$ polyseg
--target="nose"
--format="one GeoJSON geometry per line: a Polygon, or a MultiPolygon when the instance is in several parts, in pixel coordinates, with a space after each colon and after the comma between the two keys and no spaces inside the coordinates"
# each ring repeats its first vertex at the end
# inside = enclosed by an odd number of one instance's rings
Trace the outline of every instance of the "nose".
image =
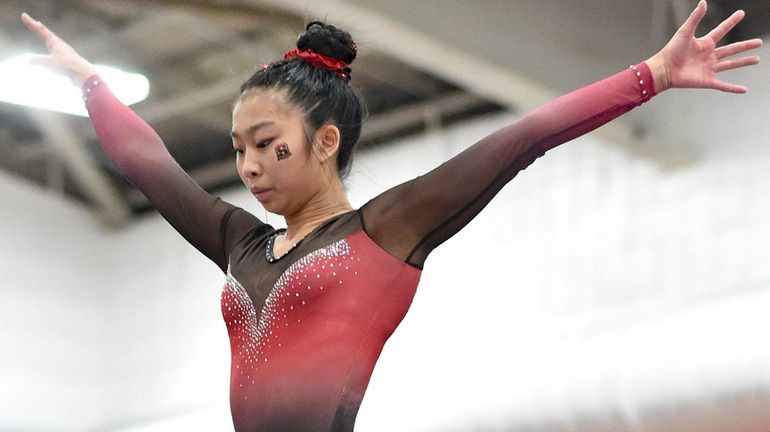
{"type": "Polygon", "coordinates": [[[240,169],[242,177],[247,178],[254,178],[259,177],[262,173],[262,166],[256,151],[251,151],[248,149],[243,153],[241,155],[241,165],[240,169]]]}

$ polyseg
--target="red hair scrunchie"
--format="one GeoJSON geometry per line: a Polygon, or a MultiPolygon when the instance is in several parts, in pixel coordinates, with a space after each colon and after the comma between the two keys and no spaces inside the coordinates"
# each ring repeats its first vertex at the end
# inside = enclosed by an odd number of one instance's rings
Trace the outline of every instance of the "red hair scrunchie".
{"type": "Polygon", "coordinates": [[[286,52],[283,59],[288,60],[299,57],[300,58],[314,67],[319,68],[327,69],[346,81],[350,79],[349,71],[345,62],[331,57],[320,54],[310,50],[300,50],[295,48],[286,52]]]}

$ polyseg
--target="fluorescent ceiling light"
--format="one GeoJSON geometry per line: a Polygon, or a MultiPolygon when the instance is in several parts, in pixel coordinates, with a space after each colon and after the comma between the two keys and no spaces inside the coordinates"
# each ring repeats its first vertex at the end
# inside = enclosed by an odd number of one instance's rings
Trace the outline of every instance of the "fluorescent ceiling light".
{"type": "MultiPolygon", "coordinates": [[[[3,84],[0,88],[0,101],[83,116],[88,116],[81,95],[81,89],[76,86],[65,76],[57,74],[42,66],[31,64],[30,59],[35,56],[31,54],[25,54],[0,63],[0,80],[3,84]]],[[[147,78],[140,74],[126,72],[116,68],[102,65],[95,65],[98,72],[118,99],[127,105],[134,104],[145,99],[149,93],[149,82],[147,78]]]]}

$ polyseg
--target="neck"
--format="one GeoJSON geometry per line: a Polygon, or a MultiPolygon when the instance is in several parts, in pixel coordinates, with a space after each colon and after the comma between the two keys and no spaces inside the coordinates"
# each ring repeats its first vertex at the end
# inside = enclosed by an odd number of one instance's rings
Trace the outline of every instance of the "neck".
{"type": "Polygon", "coordinates": [[[334,181],[326,189],[313,196],[304,207],[294,214],[283,216],[286,222],[287,230],[285,237],[287,241],[294,242],[299,241],[316,228],[325,222],[334,217],[352,210],[353,208],[348,201],[343,189],[341,181],[334,181]]]}

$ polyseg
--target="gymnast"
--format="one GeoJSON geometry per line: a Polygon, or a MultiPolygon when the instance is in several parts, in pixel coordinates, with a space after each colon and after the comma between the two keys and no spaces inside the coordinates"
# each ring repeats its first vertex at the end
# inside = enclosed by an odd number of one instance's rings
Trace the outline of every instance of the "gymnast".
{"type": "Polygon", "coordinates": [[[343,184],[365,116],[363,101],[350,81],[357,48],[349,33],[323,22],[311,22],[285,57],[258,69],[242,85],[232,112],[232,140],[236,169],[245,186],[266,210],[284,217],[286,228],[276,229],[246,211],[205,192],[172,159],[160,137],[131,110],[117,100],[92,65],[41,23],[23,14],[22,21],[44,42],[49,52],[35,61],[67,75],[83,89],[85,103],[102,148],[123,175],[145,194],[162,216],[192,245],[221,268],[225,281],[220,303],[231,345],[230,404],[235,431],[351,431],[372,371],[385,343],[408,311],[428,254],[471,221],[507,182],[550,149],[585,134],[671,88],[703,88],[743,94],[747,88],[717,79],[718,73],[759,63],[759,57],[741,55],[763,44],[758,38],[717,47],[718,43],[745,15],[739,10],[703,37],[694,36],[708,5],[702,0],[666,46],[654,56],[614,75],[556,99],[486,137],[428,173],[387,190],[356,209],[348,201],[343,184]]]}

